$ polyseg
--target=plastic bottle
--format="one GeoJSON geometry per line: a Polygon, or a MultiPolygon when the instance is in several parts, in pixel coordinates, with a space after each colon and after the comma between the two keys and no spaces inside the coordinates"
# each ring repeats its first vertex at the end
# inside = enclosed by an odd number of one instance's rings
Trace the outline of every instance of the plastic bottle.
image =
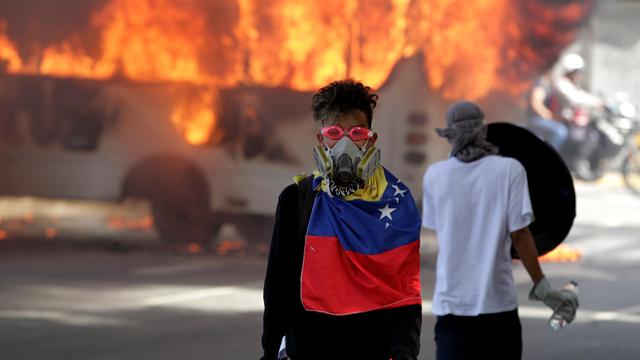
{"type": "MultiPolygon", "coordinates": [[[[561,315],[554,312],[554,313],[549,320],[549,326],[555,331],[563,328],[567,323],[566,319],[561,316],[561,315]]],[[[567,290],[573,293],[577,296],[579,291],[578,288],[578,283],[575,281],[571,281],[562,289],[567,290]]]]}

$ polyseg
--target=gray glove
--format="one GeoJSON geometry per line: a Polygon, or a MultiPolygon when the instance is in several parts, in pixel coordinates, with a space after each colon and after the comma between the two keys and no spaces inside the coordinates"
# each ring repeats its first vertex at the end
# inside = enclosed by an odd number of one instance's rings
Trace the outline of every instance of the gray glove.
{"type": "Polygon", "coordinates": [[[529,300],[534,300],[541,301],[553,310],[554,315],[560,315],[570,324],[575,318],[576,311],[579,305],[577,294],[567,289],[557,290],[552,288],[545,276],[530,292],[529,295],[529,300]]]}

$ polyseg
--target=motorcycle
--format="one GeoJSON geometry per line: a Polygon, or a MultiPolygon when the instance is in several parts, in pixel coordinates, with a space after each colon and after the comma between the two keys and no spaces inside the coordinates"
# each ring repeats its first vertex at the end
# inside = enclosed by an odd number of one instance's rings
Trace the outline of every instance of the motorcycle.
{"type": "Polygon", "coordinates": [[[627,94],[619,93],[604,101],[603,107],[589,109],[581,107],[569,109],[563,113],[563,118],[567,119],[567,123],[569,130],[569,137],[559,152],[577,178],[588,181],[594,181],[600,178],[608,171],[613,169],[621,172],[627,187],[633,192],[640,195],[640,125],[640,119],[636,117],[636,109],[627,94]]]}

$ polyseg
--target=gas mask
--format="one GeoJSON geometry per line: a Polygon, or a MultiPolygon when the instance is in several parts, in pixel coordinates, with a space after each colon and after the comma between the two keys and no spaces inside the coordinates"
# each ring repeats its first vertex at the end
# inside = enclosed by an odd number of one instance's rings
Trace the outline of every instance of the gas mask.
{"type": "Polygon", "coordinates": [[[346,184],[357,182],[365,181],[373,175],[380,163],[380,150],[373,146],[367,147],[366,143],[362,150],[357,147],[352,140],[346,136],[341,139],[331,148],[325,145],[319,145],[314,148],[314,155],[318,170],[325,176],[346,184]]]}

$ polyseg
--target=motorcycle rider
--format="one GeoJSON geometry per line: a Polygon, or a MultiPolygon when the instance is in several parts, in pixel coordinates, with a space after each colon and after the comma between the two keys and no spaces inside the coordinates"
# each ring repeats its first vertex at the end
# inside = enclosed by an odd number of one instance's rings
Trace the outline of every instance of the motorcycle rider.
{"type": "Polygon", "coordinates": [[[590,178],[591,173],[589,160],[593,152],[597,150],[599,134],[589,127],[589,112],[594,109],[602,107],[603,103],[601,99],[585,90],[582,86],[585,64],[584,60],[579,54],[566,54],[561,60],[562,75],[554,81],[554,93],[560,104],[560,116],[569,126],[569,145],[564,149],[563,154],[569,165],[580,178],[590,178]]]}
{"type": "MultiPolygon", "coordinates": [[[[563,74],[554,81],[555,89],[561,104],[562,110],[565,113],[572,108],[581,107],[595,108],[603,105],[602,99],[590,93],[583,88],[583,81],[585,64],[584,60],[580,55],[571,53],[565,56],[561,59],[561,63],[563,74]]],[[[567,114],[562,115],[567,117],[567,114]]]]}

